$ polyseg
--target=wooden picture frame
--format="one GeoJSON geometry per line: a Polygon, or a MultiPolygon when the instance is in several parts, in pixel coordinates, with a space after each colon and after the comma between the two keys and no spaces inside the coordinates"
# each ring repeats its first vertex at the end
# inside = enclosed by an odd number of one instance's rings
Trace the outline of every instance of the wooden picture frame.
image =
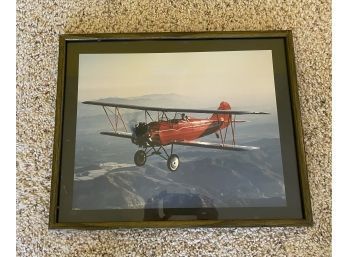
{"type": "MultiPolygon", "coordinates": [[[[252,32],[208,32],[186,33],[148,33],[126,34],[71,34],[61,35],[59,41],[59,51],[56,108],[56,119],[53,155],[51,196],[50,205],[49,228],[71,228],[86,229],[152,227],[217,227],[240,226],[307,226],[313,224],[308,179],[307,173],[295,66],[292,36],[291,31],[254,31],[252,32]],[[79,82],[81,74],[81,54],[91,55],[100,54],[105,56],[109,54],[172,53],[206,53],[215,52],[224,53],[237,52],[248,52],[269,51],[272,63],[277,115],[277,122],[281,152],[282,174],[285,202],[278,206],[274,203],[267,205],[256,199],[254,205],[249,202],[246,206],[218,207],[203,207],[168,208],[174,211],[175,215],[171,216],[162,215],[158,220],[153,213],[158,213],[160,209],[147,208],[142,210],[122,207],[111,209],[105,203],[106,209],[72,208],[73,196],[77,192],[74,188],[74,182],[76,166],[74,162],[77,154],[84,155],[75,151],[79,82]],[[197,209],[202,213],[209,214],[201,216],[197,214],[197,209]]],[[[93,191],[93,184],[88,187],[88,192],[93,191]]],[[[80,180],[93,178],[84,177],[80,180]]],[[[116,148],[115,152],[123,150],[116,148]]],[[[89,197],[85,195],[80,199],[89,197]]],[[[116,83],[115,87],[121,87],[116,83]]],[[[108,196],[112,197],[111,191],[108,196]]],[[[189,75],[190,70],[186,69],[189,75]]]]}

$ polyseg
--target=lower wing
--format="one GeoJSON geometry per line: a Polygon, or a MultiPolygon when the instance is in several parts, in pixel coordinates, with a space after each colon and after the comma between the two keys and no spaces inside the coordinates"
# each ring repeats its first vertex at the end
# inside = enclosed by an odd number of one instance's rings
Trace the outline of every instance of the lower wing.
{"type": "MultiPolygon", "coordinates": [[[[210,142],[190,141],[175,141],[177,142],[173,142],[173,144],[178,145],[188,146],[199,147],[214,149],[226,150],[237,151],[247,151],[260,149],[259,147],[253,146],[232,145],[232,144],[211,143],[210,142]]],[[[116,132],[118,133],[112,132],[100,132],[100,134],[105,135],[131,139],[132,137],[132,133],[126,132],[116,132]]]]}
{"type": "Polygon", "coordinates": [[[258,147],[254,146],[250,146],[234,145],[230,144],[212,143],[208,142],[192,141],[178,141],[173,143],[173,144],[187,146],[201,147],[205,148],[218,149],[224,150],[239,151],[247,151],[261,149],[258,147]]]}
{"type": "Polygon", "coordinates": [[[127,138],[131,139],[132,137],[132,133],[126,132],[116,132],[118,133],[112,132],[100,132],[100,134],[105,135],[118,137],[127,138]]]}

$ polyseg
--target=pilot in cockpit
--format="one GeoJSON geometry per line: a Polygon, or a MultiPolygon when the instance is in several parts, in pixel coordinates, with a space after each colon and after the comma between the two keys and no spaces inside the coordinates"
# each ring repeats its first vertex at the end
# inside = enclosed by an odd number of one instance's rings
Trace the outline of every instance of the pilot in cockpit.
{"type": "Polygon", "coordinates": [[[185,121],[188,121],[188,116],[184,113],[181,114],[181,119],[185,121]]]}

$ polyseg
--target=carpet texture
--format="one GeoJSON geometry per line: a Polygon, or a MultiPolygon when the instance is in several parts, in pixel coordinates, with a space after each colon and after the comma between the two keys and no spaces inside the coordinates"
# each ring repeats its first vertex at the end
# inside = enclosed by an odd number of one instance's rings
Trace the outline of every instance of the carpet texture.
{"type": "Polygon", "coordinates": [[[128,1],[86,0],[33,0],[29,1],[17,0],[17,252],[18,256],[282,256],[331,256],[331,2],[327,0],[259,1],[211,1],[195,0],[187,1],[159,0],[128,1]],[[92,231],[62,230],[48,230],[48,218],[53,141],[58,49],[58,34],[64,33],[133,32],[268,30],[282,30],[293,29],[298,81],[311,194],[314,217],[314,226],[309,228],[229,228],[203,229],[148,229],[92,231]]]}

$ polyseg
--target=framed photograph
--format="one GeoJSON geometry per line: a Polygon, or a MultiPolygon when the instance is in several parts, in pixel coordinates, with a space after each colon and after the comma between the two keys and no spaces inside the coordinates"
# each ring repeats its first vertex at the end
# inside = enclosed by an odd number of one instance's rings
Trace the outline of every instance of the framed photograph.
{"type": "Polygon", "coordinates": [[[270,31],[266,32],[234,32],[64,35],[60,36],[55,138],[49,228],[107,228],[130,227],[259,226],[312,225],[312,217],[301,124],[292,38],[290,31],[270,31]]]}

